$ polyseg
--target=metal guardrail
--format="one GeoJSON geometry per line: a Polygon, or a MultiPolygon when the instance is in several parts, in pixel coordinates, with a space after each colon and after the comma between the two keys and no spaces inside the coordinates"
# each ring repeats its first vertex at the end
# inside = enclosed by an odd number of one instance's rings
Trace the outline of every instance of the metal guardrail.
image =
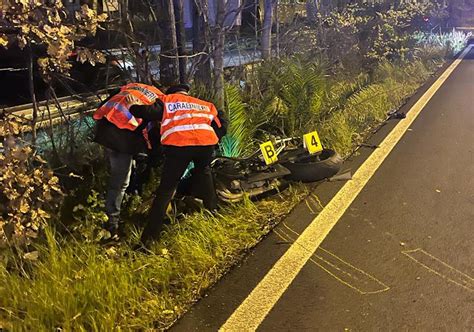
{"type": "MultiPolygon", "coordinates": [[[[37,103],[38,109],[38,116],[37,123],[38,127],[43,127],[62,122],[71,120],[95,110],[99,103],[109,95],[104,90],[95,95],[91,96],[90,94],[86,95],[85,94],[73,96],[69,96],[58,98],[57,101],[42,101],[37,103]]],[[[3,108],[1,111],[5,114],[14,116],[28,122],[32,121],[33,117],[33,103],[3,108]]]]}

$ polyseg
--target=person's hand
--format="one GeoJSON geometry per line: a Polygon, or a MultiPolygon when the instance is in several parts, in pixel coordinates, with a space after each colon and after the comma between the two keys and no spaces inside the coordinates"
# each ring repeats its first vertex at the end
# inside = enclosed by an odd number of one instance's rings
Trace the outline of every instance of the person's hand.
{"type": "Polygon", "coordinates": [[[129,94],[126,96],[126,100],[125,100],[128,105],[143,105],[143,104],[140,99],[131,94],[129,94]]]}

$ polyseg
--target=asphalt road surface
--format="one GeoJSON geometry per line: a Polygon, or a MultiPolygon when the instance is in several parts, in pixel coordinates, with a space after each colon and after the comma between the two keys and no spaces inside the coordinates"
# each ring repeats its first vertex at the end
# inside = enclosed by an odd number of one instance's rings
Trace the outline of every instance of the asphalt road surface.
{"type": "MultiPolygon", "coordinates": [[[[269,312],[258,327],[260,331],[474,331],[474,47],[431,99],[375,173],[269,312]]],[[[321,205],[312,198],[302,204],[261,243],[240,266],[234,269],[220,282],[186,315],[173,327],[172,331],[216,331],[223,325],[314,218],[321,205]]],[[[327,204],[344,183],[325,183],[314,189],[323,205],[327,204]]],[[[345,164],[344,168],[355,171],[374,150],[362,148],[361,153],[345,164]]],[[[400,120],[392,120],[370,140],[369,144],[379,144],[400,120]]],[[[424,91],[420,91],[401,111],[408,111],[424,91]]]]}

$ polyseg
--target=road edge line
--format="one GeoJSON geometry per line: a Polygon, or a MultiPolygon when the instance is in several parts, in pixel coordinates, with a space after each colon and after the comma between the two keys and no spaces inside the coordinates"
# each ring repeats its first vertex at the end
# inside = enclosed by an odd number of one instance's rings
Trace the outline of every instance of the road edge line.
{"type": "Polygon", "coordinates": [[[247,297],[221,327],[218,331],[255,331],[259,326],[313,254],[380,166],[430,100],[474,46],[469,44],[465,49],[418,100],[410,109],[405,119],[399,122],[383,141],[380,145],[357,170],[351,181],[347,182],[324,208],[312,221],[298,238],[268,272],[247,297]]]}

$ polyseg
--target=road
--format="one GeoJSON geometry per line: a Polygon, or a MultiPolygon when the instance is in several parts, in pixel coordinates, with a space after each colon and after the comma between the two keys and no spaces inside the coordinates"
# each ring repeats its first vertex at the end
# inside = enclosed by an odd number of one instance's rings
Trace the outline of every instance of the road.
{"type": "MultiPolygon", "coordinates": [[[[318,228],[316,213],[322,206],[312,198],[301,204],[237,267],[226,276],[186,315],[170,330],[175,331],[215,331],[223,326],[230,331],[376,331],[384,330],[423,331],[474,331],[474,58],[474,48],[469,52],[431,98],[408,128],[341,215],[334,219],[329,233],[317,247],[298,249],[294,242],[305,230],[318,228]],[[309,251],[308,259],[300,271],[290,264],[285,268],[285,258],[291,250],[298,252],[309,251]],[[284,266],[273,283],[267,282],[277,266],[284,266]],[[288,273],[296,276],[288,279],[288,287],[284,286],[288,273]],[[267,292],[262,296],[255,296],[261,288],[267,292]],[[262,307],[266,307],[261,317],[257,317],[262,307]],[[282,287],[281,297],[276,289],[282,287]]],[[[323,205],[331,204],[335,195],[346,188],[346,183],[324,183],[314,190],[323,205]]],[[[343,168],[354,171],[364,169],[379,149],[362,148],[360,154],[347,161],[343,168]]],[[[392,134],[407,119],[392,120],[370,139],[369,144],[385,144],[384,139],[392,134]]],[[[413,112],[421,95],[435,82],[436,77],[401,110],[413,112]]]]}

